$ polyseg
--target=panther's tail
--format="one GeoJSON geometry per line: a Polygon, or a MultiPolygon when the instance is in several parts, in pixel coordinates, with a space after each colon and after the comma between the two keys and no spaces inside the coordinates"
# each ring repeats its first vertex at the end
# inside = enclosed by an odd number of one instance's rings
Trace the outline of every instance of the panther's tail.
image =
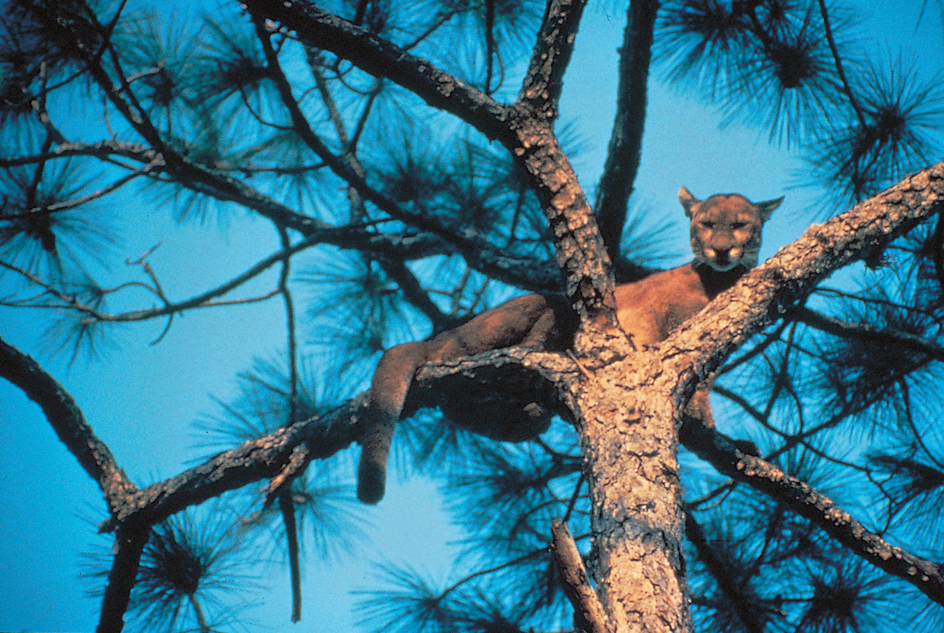
{"type": "Polygon", "coordinates": [[[361,441],[363,445],[358,468],[358,475],[357,496],[361,502],[369,504],[376,504],[382,499],[385,493],[386,470],[389,451],[397,419],[392,416],[369,407],[362,418],[365,424],[363,435],[361,441]]]}
{"type": "Polygon", "coordinates": [[[390,448],[396,425],[401,417],[407,393],[417,368],[425,362],[423,343],[406,343],[387,350],[381,358],[372,379],[367,408],[361,417],[364,427],[361,437],[362,450],[358,470],[357,496],[362,503],[377,504],[384,497],[387,464],[390,448]]]}

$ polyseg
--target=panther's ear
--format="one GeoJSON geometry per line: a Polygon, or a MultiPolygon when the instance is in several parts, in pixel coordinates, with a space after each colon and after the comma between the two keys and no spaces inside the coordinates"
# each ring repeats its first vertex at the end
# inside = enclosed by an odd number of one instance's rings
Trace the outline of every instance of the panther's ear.
{"type": "Polygon", "coordinates": [[[678,198],[685,211],[686,216],[691,217],[693,207],[700,201],[691,194],[687,188],[683,186],[680,189],[678,193],[678,198]]]}
{"type": "Polygon", "coordinates": [[[780,206],[784,199],[784,197],[782,196],[779,198],[754,204],[760,211],[762,221],[765,222],[769,219],[773,211],[780,206]]]}

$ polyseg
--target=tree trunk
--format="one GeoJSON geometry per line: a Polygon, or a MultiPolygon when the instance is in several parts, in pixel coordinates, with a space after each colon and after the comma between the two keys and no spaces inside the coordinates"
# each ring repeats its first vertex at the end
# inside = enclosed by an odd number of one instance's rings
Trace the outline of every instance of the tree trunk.
{"type": "Polygon", "coordinates": [[[594,536],[592,557],[599,596],[609,617],[611,630],[615,633],[634,631],[659,632],[691,631],[692,627],[684,578],[682,543],[684,519],[677,459],[678,435],[672,392],[651,379],[647,384],[637,384],[637,377],[652,376],[650,372],[627,371],[641,362],[656,362],[655,356],[642,352],[632,361],[622,361],[595,370],[593,377],[585,377],[575,397],[585,472],[588,479],[593,510],[591,525],[594,536]]]}

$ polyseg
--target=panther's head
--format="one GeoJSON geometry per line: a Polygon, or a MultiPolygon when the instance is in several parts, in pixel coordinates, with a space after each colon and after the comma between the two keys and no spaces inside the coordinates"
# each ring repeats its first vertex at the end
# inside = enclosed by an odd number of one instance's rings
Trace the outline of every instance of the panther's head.
{"type": "Polygon", "coordinates": [[[757,265],[763,226],[773,212],[783,201],[783,197],[765,202],[753,203],[739,194],[716,194],[704,200],[698,200],[683,186],[677,195],[690,221],[691,246],[697,263],[704,263],[717,271],[728,271],[740,265],[750,268],[757,265]]]}

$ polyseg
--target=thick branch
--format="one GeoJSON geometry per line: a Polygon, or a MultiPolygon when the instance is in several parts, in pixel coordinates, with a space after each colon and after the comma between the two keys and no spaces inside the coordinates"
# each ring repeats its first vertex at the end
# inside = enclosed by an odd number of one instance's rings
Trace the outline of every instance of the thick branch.
{"type": "Polygon", "coordinates": [[[647,101],[647,90],[655,21],[659,6],[658,0],[630,1],[627,12],[627,21],[620,56],[616,114],[603,173],[599,184],[595,210],[602,235],[611,259],[615,261],[619,256],[622,233],[626,219],[628,203],[639,167],[647,101]]]}
{"type": "Polygon", "coordinates": [[[876,534],[868,530],[858,521],[828,498],[814,490],[805,482],[784,472],[776,466],[760,458],[743,453],[729,440],[714,430],[700,424],[688,422],[682,428],[681,439],[683,444],[697,455],[710,463],[721,473],[766,494],[822,529],[851,551],[887,573],[909,582],[938,604],[944,605],[944,575],[940,566],[892,545],[876,534]]]}
{"type": "Polygon", "coordinates": [[[530,60],[529,67],[518,96],[518,103],[528,107],[533,113],[542,113],[544,118],[550,120],[556,118],[558,102],[562,91],[564,74],[572,56],[576,35],[586,0],[549,0],[546,13],[530,60]]]}
{"type": "Polygon", "coordinates": [[[97,483],[105,495],[110,507],[114,508],[119,499],[137,489],[120,467],[105,443],[100,440],[85,420],[83,414],[70,394],[33,359],[0,339],[0,375],[18,387],[33,401],[41,407],[47,419],[59,438],[77,459],[82,467],[97,483]]]}
{"type": "Polygon", "coordinates": [[[558,264],[565,277],[565,291],[580,319],[581,328],[574,347],[582,354],[592,355],[591,347],[610,341],[620,348],[613,295],[614,282],[609,259],[593,213],[574,171],[553,132],[553,124],[565,72],[573,51],[574,42],[585,2],[581,0],[549,0],[546,12],[516,106],[517,120],[513,122],[515,138],[505,145],[530,174],[532,186],[541,204],[554,237],[558,264]]]}
{"type": "Polygon", "coordinates": [[[499,103],[483,92],[459,80],[420,57],[410,54],[400,47],[350,22],[304,2],[261,0],[245,0],[245,4],[254,15],[276,21],[295,33],[299,40],[310,46],[330,52],[353,63],[364,71],[377,77],[387,78],[417,95],[433,107],[453,114],[470,124],[490,139],[508,138],[508,127],[505,123],[509,114],[509,107],[499,103]]]}
{"type": "MultiPolygon", "coordinates": [[[[607,254],[595,218],[570,162],[557,141],[549,124],[523,115],[518,131],[519,145],[513,152],[531,176],[531,185],[537,196],[554,237],[557,262],[566,279],[565,291],[585,331],[619,331],[616,323],[613,291],[615,284],[607,254]]],[[[587,352],[579,336],[575,346],[580,353],[587,352]]]]}
{"type": "MultiPolygon", "coordinates": [[[[273,484],[268,491],[270,496],[304,469],[313,459],[324,459],[347,447],[358,438],[357,414],[363,408],[365,399],[363,393],[324,416],[297,423],[218,454],[201,464],[169,479],[124,496],[111,519],[102,526],[103,531],[113,530],[118,524],[136,524],[153,525],[181,510],[256,481],[272,477],[273,484]]],[[[496,376],[501,376],[503,386],[513,393],[528,393],[528,400],[556,409],[559,396],[557,389],[568,375],[578,375],[578,370],[572,360],[561,354],[543,353],[520,347],[513,347],[441,364],[428,364],[418,371],[416,384],[410,395],[412,408],[437,406],[444,393],[465,390],[479,382],[494,386],[496,376]],[[518,389],[514,385],[527,383],[527,389],[518,389]]]]}
{"type": "Polygon", "coordinates": [[[291,461],[294,448],[304,445],[308,459],[324,459],[347,447],[356,440],[359,430],[352,421],[361,402],[358,397],[328,414],[282,428],[265,436],[245,442],[236,448],[216,455],[204,463],[126,497],[114,513],[114,517],[100,528],[105,531],[116,528],[116,524],[138,524],[153,525],[189,506],[198,504],[227,492],[259,480],[276,476],[291,461]]]}
{"type": "Polygon", "coordinates": [[[659,352],[666,357],[685,383],[680,395],[691,389],[741,344],[771,320],[785,313],[820,282],[838,269],[857,260],[863,250],[873,245],[886,243],[942,209],[944,205],[944,162],[922,171],[821,225],[813,225],[796,241],[780,249],[776,255],[741,279],[735,287],[716,298],[696,317],[686,323],[660,345],[659,352]]]}
{"type": "Polygon", "coordinates": [[[519,423],[519,416],[514,414],[527,404],[534,403],[548,412],[569,417],[570,405],[563,400],[567,397],[566,384],[579,374],[577,366],[571,358],[560,353],[538,352],[526,347],[511,347],[438,363],[430,363],[418,368],[405,409],[410,414],[421,408],[444,406],[457,410],[467,430],[495,438],[492,426],[496,419],[505,419],[505,428],[499,429],[506,437],[515,436],[524,439],[536,435],[538,431],[527,428],[527,420],[520,418],[520,428],[513,428],[514,423],[519,423]],[[474,414],[470,416],[461,416],[463,410],[474,414]],[[485,410],[492,411],[494,415],[485,414],[485,410]]]}

